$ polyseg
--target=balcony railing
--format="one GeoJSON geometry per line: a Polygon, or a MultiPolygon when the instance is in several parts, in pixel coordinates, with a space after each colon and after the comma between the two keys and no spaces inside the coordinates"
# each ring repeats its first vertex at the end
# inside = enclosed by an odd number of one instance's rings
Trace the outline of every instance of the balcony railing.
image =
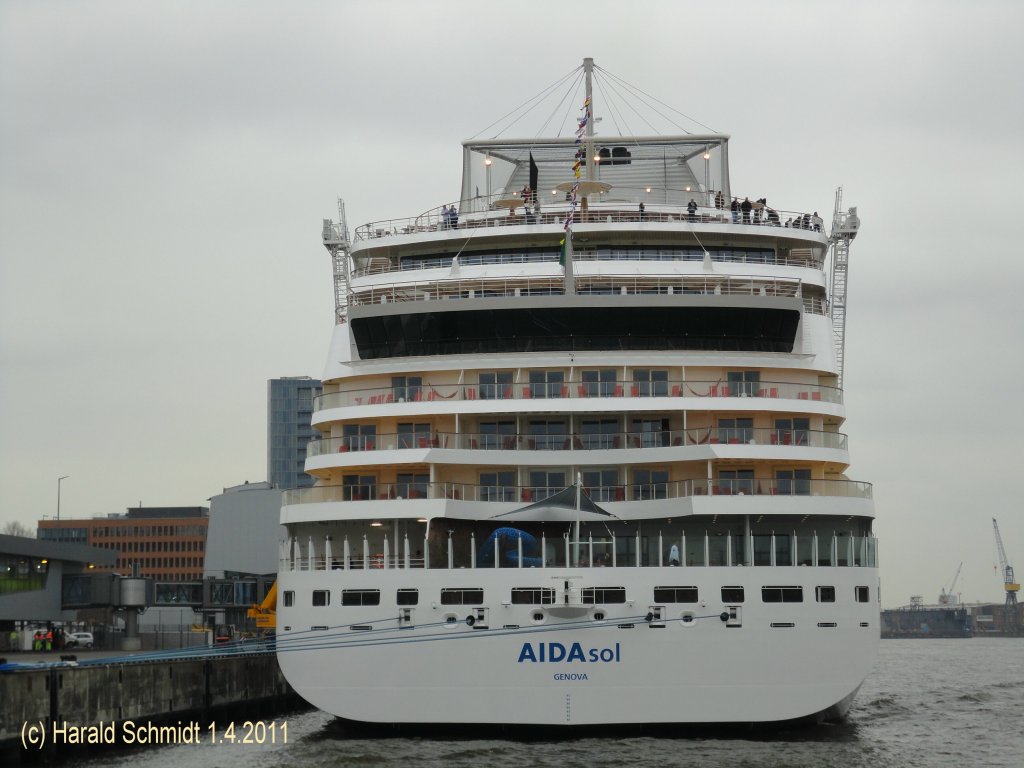
{"type": "MultiPolygon", "coordinates": [[[[823,222],[807,213],[777,210],[777,218],[770,219],[759,210],[746,214],[702,205],[692,217],[685,206],[649,205],[642,214],[636,206],[625,207],[620,203],[610,202],[606,203],[594,202],[585,211],[577,209],[574,218],[576,224],[663,223],[710,224],[737,224],[751,226],[773,227],[780,230],[790,229],[822,233],[823,222]],[[790,227],[783,226],[788,220],[790,227]]],[[[564,202],[550,202],[541,198],[542,209],[540,213],[525,210],[522,206],[511,211],[504,209],[462,215],[453,222],[443,216],[440,208],[416,217],[392,219],[368,223],[355,228],[355,241],[372,240],[395,236],[459,230],[536,225],[563,225],[568,207],[564,202]]],[[[496,199],[504,195],[491,195],[496,199]]]]}
{"type": "MultiPolygon", "coordinates": [[[[713,262],[802,267],[822,269],[821,259],[815,259],[812,249],[794,249],[783,254],[772,249],[709,247],[706,251],[700,248],[654,247],[641,248],[603,248],[574,250],[573,259],[577,262],[601,262],[610,261],[701,262],[707,254],[713,262]]],[[[369,275],[430,269],[449,269],[455,264],[451,255],[420,258],[406,258],[396,261],[375,259],[353,270],[352,277],[357,278],[369,275]]],[[[494,252],[460,255],[457,262],[460,267],[503,265],[534,263],[553,263],[559,260],[558,250],[546,252],[494,252]]]]}
{"type": "Polygon", "coordinates": [[[330,408],[418,402],[497,400],[644,398],[657,397],[680,398],[758,398],[804,400],[836,404],[842,404],[842,390],[831,386],[773,381],[726,383],[720,381],[618,381],[592,382],[586,381],[500,384],[438,384],[404,385],[400,387],[370,388],[323,394],[314,399],[314,412],[330,408]]]}
{"type": "MultiPolygon", "coordinates": [[[[607,502],[624,501],[642,501],[711,496],[787,496],[842,497],[868,499],[872,497],[872,484],[857,481],[841,480],[768,478],[725,478],[719,479],[694,479],[642,484],[638,483],[588,487],[587,491],[595,501],[607,502]]],[[[562,491],[563,487],[500,485],[482,485],[452,482],[410,481],[315,486],[310,488],[285,491],[283,505],[312,503],[390,500],[401,501],[429,499],[448,499],[457,501],[525,503],[540,501],[562,491]]]]}
{"type": "Polygon", "coordinates": [[[337,453],[435,448],[473,450],[507,450],[586,451],[676,447],[715,444],[765,445],[822,448],[847,450],[847,435],[840,433],[803,429],[735,427],[704,427],[681,430],[607,432],[599,434],[566,433],[562,434],[464,433],[437,432],[366,434],[312,440],[307,445],[307,458],[337,453]]]}
{"type": "MultiPolygon", "coordinates": [[[[707,276],[703,275],[669,275],[631,276],[604,274],[575,277],[576,294],[585,295],[633,296],[640,295],[716,295],[802,298],[805,311],[814,314],[825,314],[825,305],[823,297],[804,296],[801,281],[796,279],[779,279],[754,275],[707,276]]],[[[362,306],[393,303],[471,299],[518,298],[533,296],[565,295],[564,277],[558,276],[528,276],[522,277],[449,279],[430,281],[405,281],[357,289],[348,294],[348,306],[362,306]]]]}

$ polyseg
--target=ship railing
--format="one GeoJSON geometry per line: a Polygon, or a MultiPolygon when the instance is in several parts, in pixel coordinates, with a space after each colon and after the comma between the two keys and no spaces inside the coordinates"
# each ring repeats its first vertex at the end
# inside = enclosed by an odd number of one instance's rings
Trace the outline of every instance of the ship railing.
{"type": "MultiPolygon", "coordinates": [[[[539,209],[535,205],[508,207],[504,201],[514,199],[499,193],[491,196],[491,205],[484,196],[474,200],[468,213],[460,212],[454,219],[443,212],[445,205],[414,217],[399,218],[370,222],[357,227],[355,231],[355,241],[380,239],[394,236],[486,228],[543,225],[563,225],[569,208],[565,201],[548,201],[541,196],[539,209]],[[502,206],[496,206],[500,199],[502,206]]],[[[638,204],[610,201],[589,203],[587,207],[577,206],[573,221],[578,224],[656,223],[711,224],[735,224],[747,226],[760,226],[823,233],[823,221],[812,214],[776,209],[773,217],[759,210],[748,213],[700,205],[692,216],[685,205],[657,204],[646,205],[642,213],[638,204]]],[[[450,204],[459,209],[458,201],[450,204]]]]}
{"type": "Polygon", "coordinates": [[[834,404],[842,404],[842,390],[831,386],[816,384],[772,381],[744,382],[666,380],[662,381],[577,381],[526,383],[437,384],[429,382],[420,384],[360,389],[322,394],[314,399],[314,412],[332,408],[390,405],[408,403],[495,400],[643,398],[756,398],[802,400],[834,404]]]}
{"type": "MultiPolygon", "coordinates": [[[[665,275],[635,276],[600,274],[575,277],[575,289],[578,295],[709,295],[783,297],[803,297],[802,280],[753,275],[710,276],[704,275],[665,275]]],[[[563,275],[489,278],[446,278],[442,280],[396,282],[353,290],[348,295],[348,306],[363,306],[379,304],[467,299],[515,298],[566,294],[563,275]]],[[[821,299],[817,303],[804,301],[805,311],[820,314],[821,299]]]]}
{"type": "Polygon", "coordinates": [[[737,427],[702,427],[678,430],[527,434],[486,432],[415,432],[362,434],[312,440],[307,445],[307,457],[354,452],[426,449],[580,451],[661,448],[723,444],[764,445],[836,449],[847,450],[847,435],[840,433],[805,429],[737,427]]]}
{"type": "MultiPolygon", "coordinates": [[[[858,481],[813,479],[797,476],[798,472],[781,471],[778,477],[730,477],[707,479],[670,480],[659,482],[586,486],[587,492],[594,500],[603,502],[642,501],[711,496],[788,496],[872,498],[872,484],[858,481]]],[[[338,485],[323,485],[285,491],[283,501],[285,506],[298,504],[369,501],[411,501],[437,499],[474,502],[529,503],[541,501],[563,490],[565,486],[548,486],[503,484],[483,485],[442,481],[430,482],[425,474],[411,474],[395,482],[378,482],[361,477],[362,482],[338,485]]]]}
{"type": "MultiPolygon", "coordinates": [[[[686,262],[703,261],[705,252],[715,262],[799,267],[821,269],[823,262],[809,249],[796,248],[782,254],[772,249],[710,247],[706,250],[692,247],[671,248],[654,246],[634,249],[616,248],[587,249],[580,247],[574,249],[573,260],[579,262],[602,261],[631,261],[686,262]]],[[[454,264],[452,255],[422,258],[406,258],[396,262],[381,258],[370,259],[351,273],[353,278],[385,273],[432,269],[450,269],[454,264]]],[[[458,267],[558,262],[559,252],[553,249],[547,252],[521,252],[477,253],[460,255],[457,261],[458,267]]]]}
{"type": "MultiPolygon", "coordinates": [[[[814,532],[764,530],[711,532],[682,530],[668,534],[659,531],[658,536],[618,535],[605,527],[581,522],[579,538],[567,532],[560,536],[541,530],[518,537],[483,539],[450,531],[443,537],[404,537],[396,546],[390,538],[369,533],[360,537],[341,536],[340,540],[328,536],[287,540],[278,564],[281,571],[307,571],[415,569],[579,568],[658,567],[784,567],[801,566],[878,568],[877,538],[845,532],[814,532]]],[[[535,527],[519,523],[522,530],[535,527]]]]}

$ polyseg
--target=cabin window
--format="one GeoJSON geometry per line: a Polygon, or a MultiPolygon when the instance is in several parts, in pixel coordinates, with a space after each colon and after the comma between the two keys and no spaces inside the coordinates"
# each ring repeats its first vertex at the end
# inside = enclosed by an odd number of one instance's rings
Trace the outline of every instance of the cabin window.
{"type": "Polygon", "coordinates": [[[526,605],[550,605],[554,603],[555,597],[555,593],[554,589],[546,588],[513,588],[511,591],[511,601],[513,604],[526,605]]]}
{"type": "Polygon", "coordinates": [[[621,446],[620,427],[618,419],[583,419],[580,424],[580,433],[576,447],[588,450],[619,448],[621,446]]]}
{"type": "Polygon", "coordinates": [[[375,450],[376,445],[376,425],[372,424],[347,424],[343,426],[343,438],[341,448],[341,452],[350,451],[375,450]]]}
{"type": "Polygon", "coordinates": [[[631,423],[631,430],[628,436],[628,447],[642,448],[659,447],[667,447],[670,443],[669,422],[668,418],[643,418],[633,419],[631,423]]]}
{"type": "Polygon", "coordinates": [[[668,395],[668,370],[633,369],[633,383],[631,387],[631,395],[645,397],[657,396],[662,397],[668,395]]]}
{"type": "Polygon", "coordinates": [[[397,376],[392,378],[392,387],[394,399],[397,402],[420,400],[422,392],[422,376],[397,376]]]}
{"type": "Polygon", "coordinates": [[[498,422],[481,422],[479,426],[480,434],[478,443],[471,438],[470,448],[497,449],[513,449],[517,447],[516,432],[516,424],[512,421],[500,421],[498,422]]]}
{"type": "Polygon", "coordinates": [[[727,376],[729,395],[743,397],[751,397],[758,396],[760,389],[760,371],[729,371],[727,376]]]}
{"type": "Polygon", "coordinates": [[[762,601],[765,603],[790,603],[803,602],[803,591],[801,586],[766,586],[762,588],[762,601]]]}
{"type": "Polygon", "coordinates": [[[431,425],[428,423],[399,423],[397,426],[397,448],[426,448],[431,446],[431,425]]]}
{"type": "Polygon", "coordinates": [[[504,371],[500,372],[487,372],[479,374],[479,387],[481,399],[511,399],[512,395],[512,383],[513,379],[511,371],[504,371]]]}
{"type": "Polygon", "coordinates": [[[775,477],[776,493],[783,495],[810,495],[811,489],[811,471],[808,467],[803,469],[783,470],[776,470],[775,477]]]}
{"type": "Polygon", "coordinates": [[[835,602],[835,586],[816,586],[816,601],[822,603],[828,602],[829,603],[835,602]]]}
{"type": "Polygon", "coordinates": [[[342,598],[341,602],[342,606],[367,606],[380,604],[380,590],[366,590],[346,589],[342,591],[342,598]]]}
{"type": "Polygon", "coordinates": [[[654,601],[660,603],[696,603],[699,601],[698,594],[698,588],[694,586],[663,586],[654,588],[654,601]]]}
{"type": "Polygon", "coordinates": [[[746,444],[753,441],[753,418],[720,418],[718,421],[718,441],[723,444],[746,444]]]}
{"type": "Polygon", "coordinates": [[[633,470],[633,499],[640,500],[663,499],[667,498],[667,487],[669,479],[669,474],[667,470],[644,469],[639,468],[633,470]]]}
{"type": "Polygon", "coordinates": [[[314,590],[312,593],[312,605],[315,607],[321,607],[329,605],[329,590],[314,590]]]}
{"type": "Polygon", "coordinates": [[[776,418],[775,423],[775,432],[772,436],[772,443],[780,445],[808,445],[810,418],[776,418]]]}
{"type": "Polygon", "coordinates": [[[396,595],[396,601],[397,605],[418,605],[418,589],[412,588],[405,588],[401,589],[398,589],[396,595]]]}
{"type": "Polygon", "coordinates": [[[284,607],[292,607],[294,604],[294,591],[289,590],[283,592],[283,603],[284,607]]]}
{"type": "Polygon", "coordinates": [[[376,476],[345,475],[343,478],[343,498],[350,501],[369,500],[374,500],[376,497],[376,476]]]}
{"type": "Polygon", "coordinates": [[[528,427],[528,447],[532,450],[569,450],[569,435],[567,434],[566,423],[564,419],[543,419],[541,420],[530,420],[528,427]]]}
{"type": "Polygon", "coordinates": [[[396,493],[398,497],[406,499],[427,498],[429,483],[429,474],[399,473],[396,477],[396,493]]]}
{"type": "Polygon", "coordinates": [[[482,603],[484,599],[484,590],[481,588],[443,588],[441,591],[441,605],[469,605],[482,603]]]}
{"type": "Polygon", "coordinates": [[[624,500],[623,488],[618,484],[618,470],[610,468],[586,470],[582,472],[582,480],[584,488],[593,500],[597,502],[620,501],[624,500]]]}
{"type": "Polygon", "coordinates": [[[728,586],[721,588],[721,598],[724,603],[740,603],[744,602],[744,587],[740,586],[728,586]]]}
{"type": "Polygon", "coordinates": [[[528,396],[535,398],[559,398],[564,396],[564,371],[529,371],[529,381],[530,385],[527,391],[528,396]]]}
{"type": "Polygon", "coordinates": [[[856,601],[864,603],[869,602],[869,586],[855,586],[855,593],[856,601]]]}
{"type": "Polygon", "coordinates": [[[587,397],[611,397],[615,395],[616,379],[616,369],[599,369],[599,370],[582,371],[581,378],[582,382],[580,394],[587,397]]]}
{"type": "Polygon", "coordinates": [[[592,587],[582,589],[582,602],[585,604],[621,604],[626,602],[626,593],[625,588],[619,587],[592,587]]]}
{"type": "Polygon", "coordinates": [[[529,474],[529,488],[524,489],[523,501],[539,501],[555,494],[567,487],[565,471],[531,470],[529,474]]]}
{"type": "Polygon", "coordinates": [[[514,471],[493,471],[489,472],[481,472],[479,476],[480,484],[480,500],[485,501],[508,502],[516,501],[516,479],[514,471]]]}

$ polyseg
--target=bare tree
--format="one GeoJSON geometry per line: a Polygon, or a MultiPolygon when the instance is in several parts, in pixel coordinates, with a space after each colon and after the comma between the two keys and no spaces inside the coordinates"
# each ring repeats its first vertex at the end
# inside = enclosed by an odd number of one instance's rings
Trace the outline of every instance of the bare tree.
{"type": "Polygon", "coordinates": [[[36,537],[35,531],[28,528],[28,527],[17,521],[10,521],[3,526],[2,533],[8,535],[32,538],[36,537]]]}

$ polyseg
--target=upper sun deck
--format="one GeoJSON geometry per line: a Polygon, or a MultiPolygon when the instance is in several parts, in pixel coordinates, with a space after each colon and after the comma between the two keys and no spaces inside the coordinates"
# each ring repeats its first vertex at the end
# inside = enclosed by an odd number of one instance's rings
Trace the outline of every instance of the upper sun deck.
{"type": "MultiPolygon", "coordinates": [[[[773,209],[765,201],[736,200],[737,209],[733,211],[728,168],[728,136],[717,134],[656,137],[594,137],[588,144],[587,179],[581,183],[573,227],[578,234],[623,230],[635,235],[641,232],[693,232],[729,229],[732,235],[742,238],[768,234],[748,229],[752,226],[775,227],[774,234],[823,245],[826,241],[821,219],[812,213],[773,209]]],[[[575,155],[579,146],[572,138],[465,141],[461,198],[415,216],[376,221],[357,226],[351,252],[358,265],[361,257],[370,258],[381,249],[393,249],[405,245],[443,245],[446,241],[476,239],[480,241],[548,234],[561,236],[562,227],[572,207],[568,199],[574,176],[575,155]]],[[[325,222],[324,243],[339,241],[343,235],[341,227],[325,222]]]]}

